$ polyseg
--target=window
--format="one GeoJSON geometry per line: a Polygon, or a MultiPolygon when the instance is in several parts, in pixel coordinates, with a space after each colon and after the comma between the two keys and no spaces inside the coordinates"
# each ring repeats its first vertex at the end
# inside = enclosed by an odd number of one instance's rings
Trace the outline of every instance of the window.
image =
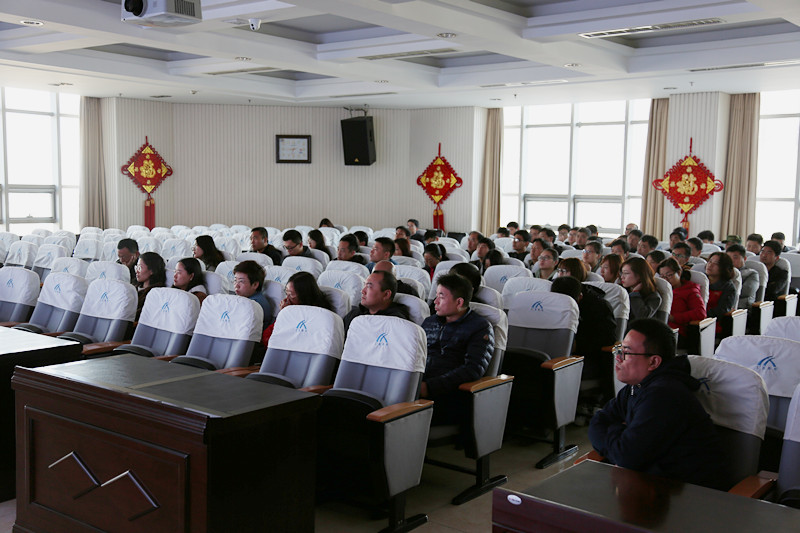
{"type": "Polygon", "coordinates": [[[518,220],[527,224],[547,224],[554,228],[563,223],[575,226],[595,224],[604,235],[613,236],[621,234],[626,223],[640,223],[643,172],[650,102],[645,100],[511,107],[504,109],[504,134],[501,170],[501,221],[518,220]]]}
{"type": "Polygon", "coordinates": [[[79,117],[80,96],[10,88],[0,89],[0,107],[2,114],[0,165],[1,207],[3,229],[23,236],[38,228],[51,230],[64,229],[76,232],[80,229],[78,218],[80,142],[79,117]]]}
{"type": "Polygon", "coordinates": [[[800,222],[800,170],[798,166],[798,152],[800,144],[800,91],[765,92],[761,94],[761,104],[759,128],[755,231],[768,240],[772,233],[780,231],[786,235],[786,244],[795,245],[799,242],[798,229],[800,222]]]}

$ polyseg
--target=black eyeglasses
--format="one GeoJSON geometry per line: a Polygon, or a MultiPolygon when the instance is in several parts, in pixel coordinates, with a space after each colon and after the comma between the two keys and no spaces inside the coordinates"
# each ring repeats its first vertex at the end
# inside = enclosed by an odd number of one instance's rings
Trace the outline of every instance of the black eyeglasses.
{"type": "Polygon", "coordinates": [[[651,353],[635,353],[626,351],[621,343],[617,343],[619,344],[615,344],[612,350],[612,353],[616,360],[620,362],[624,362],[628,356],[634,355],[647,356],[653,356],[659,354],[651,353]]]}

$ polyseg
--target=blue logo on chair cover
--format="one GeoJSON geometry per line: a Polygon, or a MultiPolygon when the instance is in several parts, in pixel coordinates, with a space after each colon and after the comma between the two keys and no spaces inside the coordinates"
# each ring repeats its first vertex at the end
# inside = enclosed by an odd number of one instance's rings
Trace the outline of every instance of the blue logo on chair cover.
{"type": "Polygon", "coordinates": [[[227,273],[227,279],[232,282],[235,281],[235,275],[232,269],[227,273]]]}
{"type": "Polygon", "coordinates": [[[531,306],[531,310],[538,311],[544,311],[544,307],[541,301],[537,301],[531,306]]]}
{"type": "Polygon", "coordinates": [[[13,289],[14,287],[13,278],[11,278],[7,281],[6,286],[13,289]]]}
{"type": "Polygon", "coordinates": [[[106,272],[104,271],[102,271],[98,279],[106,279],[106,272]]]}
{"type": "Polygon", "coordinates": [[[108,292],[103,292],[100,298],[100,301],[104,303],[107,303],[109,300],[107,293],[108,292]]]}
{"type": "Polygon", "coordinates": [[[281,283],[282,283],[281,275],[279,274],[277,274],[274,279],[274,281],[281,283]]]}
{"type": "Polygon", "coordinates": [[[69,267],[65,267],[62,271],[63,272],[67,272],[68,274],[69,270],[69,267]]]}
{"type": "Polygon", "coordinates": [[[334,288],[341,289],[342,289],[342,287],[340,283],[341,282],[337,282],[334,286],[334,288]]]}
{"type": "Polygon", "coordinates": [[[299,265],[296,267],[296,271],[301,271],[301,267],[299,265]]]}
{"type": "Polygon", "coordinates": [[[506,275],[504,275],[499,279],[500,283],[504,283],[503,284],[507,282],[508,278],[506,275]]]}
{"type": "Polygon", "coordinates": [[[379,335],[376,340],[376,344],[380,347],[387,347],[389,343],[388,341],[387,334],[384,332],[379,335]]]}
{"type": "Polygon", "coordinates": [[[61,289],[60,284],[56,284],[53,288],[53,292],[57,294],[61,294],[61,289]]]}
{"type": "Polygon", "coordinates": [[[305,320],[302,320],[297,324],[296,329],[299,332],[307,332],[307,328],[305,320]]]}
{"type": "Polygon", "coordinates": [[[221,318],[220,317],[221,322],[228,323],[230,322],[230,318],[229,313],[227,310],[222,313],[221,318]]]}
{"type": "Polygon", "coordinates": [[[161,312],[163,312],[168,313],[170,310],[169,303],[168,301],[164,303],[161,308],[161,312]]]}
{"type": "Polygon", "coordinates": [[[698,380],[700,384],[700,389],[704,389],[706,393],[710,393],[711,391],[709,383],[712,381],[709,377],[703,377],[698,379],[698,380]]]}
{"type": "Polygon", "coordinates": [[[759,372],[770,371],[777,371],[777,365],[774,360],[774,356],[767,356],[762,359],[757,363],[756,367],[759,372]]]}

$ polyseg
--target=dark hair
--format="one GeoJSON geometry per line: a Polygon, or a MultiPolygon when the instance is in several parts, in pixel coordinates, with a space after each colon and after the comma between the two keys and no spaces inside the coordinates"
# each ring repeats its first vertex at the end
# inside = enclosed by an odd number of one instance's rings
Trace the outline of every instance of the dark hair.
{"type": "Polygon", "coordinates": [[[124,238],[119,241],[117,245],[117,250],[126,249],[133,253],[138,253],[139,249],[137,241],[133,239],[129,238],[124,238]]]}
{"type": "Polygon", "coordinates": [[[323,218],[320,222],[318,226],[319,227],[334,227],[334,226],[330,220],[330,219],[327,218],[323,218]]]}
{"type": "Polygon", "coordinates": [[[470,283],[473,289],[473,295],[476,294],[480,286],[481,280],[481,276],[477,267],[471,263],[463,262],[458,262],[450,269],[449,273],[459,275],[467,279],[470,283]]]}
{"type": "Polygon", "coordinates": [[[446,288],[452,295],[456,299],[461,297],[464,301],[464,307],[468,308],[473,295],[473,291],[472,286],[466,278],[457,274],[448,273],[439,277],[438,282],[439,286],[446,288]]]}
{"type": "Polygon", "coordinates": [[[500,265],[504,265],[504,256],[499,250],[495,249],[496,250],[491,250],[485,255],[484,260],[484,264],[487,260],[490,266],[500,265]]]}
{"type": "Polygon", "coordinates": [[[400,249],[401,255],[407,257],[412,257],[409,241],[406,239],[400,238],[394,240],[395,247],[400,249]]]}
{"type": "Polygon", "coordinates": [[[553,280],[551,287],[551,292],[567,295],[574,299],[576,303],[579,301],[581,293],[582,285],[579,280],[571,276],[560,277],[560,276],[553,280]]]}
{"type": "Polygon", "coordinates": [[[779,242],[775,240],[767,240],[763,245],[763,247],[767,247],[771,249],[775,254],[776,256],[780,256],[781,252],[782,252],[782,248],[779,242]]]}
{"type": "Polygon", "coordinates": [[[621,246],[623,250],[624,253],[627,254],[630,252],[630,246],[626,239],[620,238],[614,240],[610,243],[610,247],[613,249],[614,246],[621,246]]]}
{"type": "Polygon", "coordinates": [[[547,249],[552,248],[552,244],[539,237],[537,237],[531,241],[532,244],[539,243],[540,245],[543,249],[547,249]]]}
{"type": "Polygon", "coordinates": [[[733,244],[729,246],[728,246],[726,250],[724,251],[729,252],[739,253],[742,257],[746,257],[746,249],[740,244],[733,244]]]}
{"type": "Polygon", "coordinates": [[[654,250],[658,247],[659,242],[657,238],[655,236],[647,234],[648,235],[643,235],[640,240],[646,244],[651,248],[654,250]]]}
{"type": "Polygon", "coordinates": [[[315,245],[313,248],[321,251],[327,255],[329,259],[332,259],[331,253],[326,244],[324,236],[322,232],[317,229],[312,229],[314,230],[309,231],[308,236],[309,244],[313,241],[315,245]]]}
{"type": "Polygon", "coordinates": [[[627,264],[633,273],[637,276],[642,287],[641,294],[646,297],[657,290],[654,279],[654,275],[653,271],[645,259],[638,257],[631,257],[624,262],[619,270],[627,264]]]}
{"type": "Polygon", "coordinates": [[[481,237],[478,242],[478,244],[486,244],[490,251],[495,249],[495,244],[493,240],[487,237],[481,237]]]}
{"type": "Polygon", "coordinates": [[[591,236],[592,234],[591,230],[586,227],[582,227],[577,230],[578,233],[582,233],[588,236],[591,236]]]}
{"type": "Polygon", "coordinates": [[[620,269],[622,264],[623,260],[619,255],[613,254],[609,254],[602,257],[600,262],[601,266],[604,263],[608,263],[612,273],[615,278],[618,278],[620,269]]]}
{"type": "Polygon", "coordinates": [[[530,226],[530,229],[533,230],[537,231],[537,232],[542,230],[543,228],[542,226],[537,224],[534,224],[530,226]]]}
{"type": "Polygon", "coordinates": [[[672,230],[671,235],[674,234],[678,233],[682,236],[681,240],[685,240],[688,236],[688,232],[684,227],[680,226],[679,226],[672,230]]]}
{"type": "Polygon", "coordinates": [[[353,232],[353,234],[356,238],[360,247],[362,242],[366,244],[363,244],[366,246],[369,240],[369,238],[366,232],[358,230],[360,231],[357,231],[353,232]]]}
{"type": "Polygon", "coordinates": [[[593,241],[588,241],[584,248],[584,250],[591,248],[599,255],[602,254],[603,249],[603,245],[599,242],[592,240],[593,241]]]}
{"type": "Polygon", "coordinates": [[[512,227],[516,229],[519,229],[519,224],[513,220],[506,225],[506,227],[512,227]]]}
{"type": "Polygon", "coordinates": [[[500,227],[496,232],[498,236],[509,237],[510,237],[510,233],[507,227],[500,227]]]}
{"type": "Polygon", "coordinates": [[[676,341],[675,336],[672,330],[667,324],[662,321],[655,319],[646,318],[632,321],[629,326],[629,331],[635,331],[645,336],[644,347],[647,352],[661,356],[663,363],[672,360],[676,354],[676,341]]]}
{"type": "Polygon", "coordinates": [[[204,274],[199,262],[195,257],[182,258],[178,263],[183,265],[188,274],[192,276],[187,286],[184,290],[188,291],[196,286],[204,285],[205,281],[204,274]]]}
{"type": "Polygon", "coordinates": [[[634,229],[630,231],[628,235],[633,235],[641,239],[642,238],[644,234],[643,233],[640,229],[634,229]]]}
{"type": "Polygon", "coordinates": [[[669,234],[670,237],[674,236],[677,236],[681,242],[685,240],[686,238],[685,234],[681,231],[674,231],[669,234]]]}
{"type": "Polygon", "coordinates": [[[563,229],[565,229],[569,231],[572,228],[567,224],[560,224],[558,228],[559,232],[563,229]]]}
{"type": "Polygon", "coordinates": [[[727,281],[733,278],[733,272],[734,268],[732,260],[727,254],[728,253],[720,251],[712,253],[709,257],[709,261],[714,256],[720,257],[718,266],[720,273],[720,280],[727,281]]]}
{"type": "Polygon", "coordinates": [[[557,249],[553,247],[547,247],[541,252],[540,256],[544,253],[550,253],[556,265],[558,264],[559,258],[560,257],[557,249]]]}
{"type": "Polygon", "coordinates": [[[441,250],[439,245],[434,243],[430,243],[424,246],[423,254],[427,253],[433,256],[438,259],[441,259],[441,250]]]}
{"type": "Polygon", "coordinates": [[[219,263],[223,262],[225,259],[223,255],[217,248],[213,240],[213,238],[207,235],[200,235],[195,238],[196,246],[202,250],[202,255],[201,259],[206,266],[211,269],[215,269],[219,263]]]}
{"type": "Polygon", "coordinates": [[[263,227],[256,227],[252,228],[251,233],[258,233],[263,237],[261,238],[267,239],[268,237],[268,231],[263,227]]]}
{"type": "Polygon", "coordinates": [[[407,220],[407,223],[410,222],[415,226],[418,228],[419,228],[419,224],[420,226],[419,220],[411,218],[407,220]]]}
{"type": "Polygon", "coordinates": [[[517,230],[514,235],[515,237],[519,237],[525,242],[529,242],[531,241],[531,237],[529,232],[525,230],[517,230]]]}
{"type": "Polygon", "coordinates": [[[591,233],[591,235],[595,235],[598,233],[598,229],[596,225],[592,224],[590,224],[586,226],[586,229],[590,231],[591,233]]]}
{"type": "Polygon", "coordinates": [[[688,239],[685,242],[699,251],[702,251],[703,245],[703,244],[702,240],[696,237],[692,237],[688,239]]]}
{"type": "Polygon", "coordinates": [[[241,262],[234,266],[233,271],[234,273],[242,273],[247,275],[248,279],[251,284],[258,283],[258,291],[263,290],[265,278],[265,271],[258,263],[252,260],[247,260],[241,262]]]}
{"type": "Polygon", "coordinates": [[[754,233],[747,235],[746,241],[750,241],[751,240],[756,242],[760,245],[764,244],[763,243],[763,236],[759,234],[755,233],[754,233]]]}
{"type": "Polygon", "coordinates": [[[352,234],[346,234],[340,237],[340,242],[345,242],[347,245],[350,252],[355,253],[359,252],[359,244],[357,238],[352,234]]]}
{"type": "Polygon", "coordinates": [[[166,286],[166,267],[163,258],[158,254],[154,252],[145,252],[138,257],[143,262],[151,272],[149,280],[150,286],[166,286]]]}
{"type": "Polygon", "coordinates": [[[436,230],[434,230],[430,229],[425,231],[423,239],[426,240],[430,238],[434,238],[434,239],[438,237],[438,234],[436,230]]]}
{"type": "Polygon", "coordinates": [[[672,257],[668,257],[659,263],[656,271],[658,272],[661,268],[666,267],[678,274],[681,281],[691,281],[691,276],[690,271],[681,268],[677,260],[672,257]]]}
{"type": "Polygon", "coordinates": [[[410,237],[411,235],[411,233],[409,229],[405,226],[398,226],[394,229],[404,232],[404,233],[406,237],[410,237]]]}
{"type": "Polygon", "coordinates": [[[480,242],[480,239],[484,238],[483,234],[481,232],[474,230],[468,233],[470,236],[474,234],[477,235],[478,242],[480,242]]]}
{"type": "Polygon", "coordinates": [[[390,256],[394,255],[395,243],[391,238],[385,237],[378,237],[375,241],[376,244],[379,244],[384,251],[384,253],[389,253],[390,256]]]}
{"type": "Polygon", "coordinates": [[[580,282],[586,281],[586,272],[584,264],[579,258],[575,257],[562,259],[559,263],[557,268],[561,269],[565,269],[569,271],[571,277],[576,278],[580,282]]]}
{"type": "Polygon", "coordinates": [[[551,229],[549,228],[545,228],[541,230],[539,234],[541,235],[543,232],[546,236],[546,237],[552,241],[554,241],[556,237],[556,233],[551,229]]]}
{"type": "Polygon", "coordinates": [[[714,241],[715,240],[715,236],[713,232],[709,230],[703,230],[697,234],[697,238],[704,240],[714,241]]]}
{"type": "Polygon", "coordinates": [[[294,290],[301,305],[306,305],[320,307],[332,311],[333,309],[328,299],[319,287],[313,275],[307,272],[301,271],[292,275],[289,279],[287,283],[291,282],[294,290]]]}
{"type": "Polygon", "coordinates": [[[380,286],[381,291],[389,290],[391,293],[391,299],[393,300],[397,292],[397,279],[392,272],[383,270],[373,270],[372,274],[377,274],[381,275],[380,286]]]}
{"type": "Polygon", "coordinates": [[[653,250],[647,254],[646,257],[651,257],[657,264],[667,258],[667,254],[661,250],[653,250]]]}
{"type": "Polygon", "coordinates": [[[283,233],[282,239],[284,241],[288,241],[292,242],[296,244],[302,244],[302,236],[300,232],[294,229],[290,229],[283,233]]]}
{"type": "Polygon", "coordinates": [[[780,232],[774,232],[771,236],[771,240],[774,240],[785,241],[786,238],[784,233],[779,231],[780,232]]]}
{"type": "Polygon", "coordinates": [[[677,243],[673,246],[672,250],[673,254],[676,250],[685,250],[690,256],[691,254],[691,248],[686,242],[682,241],[678,243],[677,243]]]}

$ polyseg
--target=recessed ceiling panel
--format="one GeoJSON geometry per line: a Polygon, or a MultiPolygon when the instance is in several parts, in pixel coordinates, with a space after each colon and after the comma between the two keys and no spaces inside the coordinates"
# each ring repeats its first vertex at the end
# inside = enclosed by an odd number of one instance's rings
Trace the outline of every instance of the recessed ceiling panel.
{"type": "MultiPolygon", "coordinates": [[[[478,52],[465,52],[415,57],[402,59],[404,61],[440,68],[474,66],[524,61],[522,59],[494,53],[486,51],[478,52]]],[[[538,64],[531,63],[534,67],[538,64]]]]}
{"type": "Polygon", "coordinates": [[[170,61],[202,58],[207,56],[196,55],[168,50],[153,48],[130,44],[118,43],[120,44],[114,44],[87,48],[87,50],[91,50],[128,56],[165,61],[170,61]]]}

